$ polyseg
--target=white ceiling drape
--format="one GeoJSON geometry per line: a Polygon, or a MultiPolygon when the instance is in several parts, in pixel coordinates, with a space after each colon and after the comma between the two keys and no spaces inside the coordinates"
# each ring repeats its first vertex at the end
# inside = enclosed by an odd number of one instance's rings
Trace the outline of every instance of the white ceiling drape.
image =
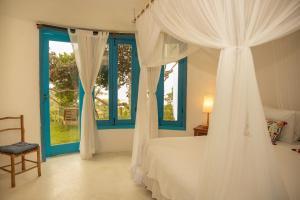
{"type": "Polygon", "coordinates": [[[134,179],[137,183],[141,183],[143,175],[140,166],[142,162],[143,147],[150,138],[158,137],[158,117],[156,95],[157,84],[159,80],[161,65],[183,58],[187,55],[199,49],[197,46],[183,42],[161,31],[160,27],[154,19],[152,13],[145,12],[141,18],[142,20],[137,21],[136,25],[139,31],[136,35],[137,46],[140,65],[141,67],[139,83],[139,91],[137,107],[136,122],[133,146],[132,161],[131,169],[134,179]]]}
{"type": "Polygon", "coordinates": [[[197,50],[199,47],[182,41],[175,38],[171,35],[164,32],[162,32],[161,28],[155,19],[152,12],[145,12],[136,23],[137,30],[140,30],[136,34],[136,39],[137,39],[140,63],[142,67],[155,67],[175,61],[176,61],[197,50]]]}
{"type": "MultiPolygon", "coordinates": [[[[204,157],[205,161],[199,177],[199,190],[198,199],[289,199],[282,183],[280,175],[277,170],[271,147],[256,79],[252,55],[250,47],[264,43],[287,35],[300,28],[300,2],[296,0],[191,0],[156,0],[144,14],[137,21],[137,37],[142,67],[152,67],[171,61],[175,61],[193,51],[195,45],[221,49],[218,67],[214,110],[207,140],[207,146],[204,157]],[[172,39],[172,54],[168,54],[168,43],[164,34],[172,39]]],[[[132,163],[133,167],[139,163],[132,163]]]]}

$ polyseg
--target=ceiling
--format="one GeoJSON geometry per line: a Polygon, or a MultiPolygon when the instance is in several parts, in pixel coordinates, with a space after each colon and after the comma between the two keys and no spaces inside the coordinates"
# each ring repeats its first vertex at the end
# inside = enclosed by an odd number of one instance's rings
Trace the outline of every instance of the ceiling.
{"type": "Polygon", "coordinates": [[[134,31],[134,25],[132,22],[134,15],[134,8],[137,14],[149,0],[0,0],[0,17],[4,16],[39,22],[49,23],[55,25],[79,27],[101,29],[109,30],[130,31],[134,31]]]}

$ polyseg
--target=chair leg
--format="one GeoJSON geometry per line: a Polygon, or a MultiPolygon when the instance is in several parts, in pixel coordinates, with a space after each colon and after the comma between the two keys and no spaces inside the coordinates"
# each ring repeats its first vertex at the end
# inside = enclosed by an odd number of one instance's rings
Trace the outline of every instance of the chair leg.
{"type": "Polygon", "coordinates": [[[15,156],[13,155],[10,156],[11,162],[11,187],[14,188],[15,186],[15,156]]]}
{"type": "Polygon", "coordinates": [[[41,176],[41,167],[40,152],[40,147],[38,147],[37,154],[37,164],[38,172],[38,176],[41,176]]]}
{"type": "Polygon", "coordinates": [[[25,164],[25,155],[22,155],[22,171],[24,171],[26,169],[25,164]]]}

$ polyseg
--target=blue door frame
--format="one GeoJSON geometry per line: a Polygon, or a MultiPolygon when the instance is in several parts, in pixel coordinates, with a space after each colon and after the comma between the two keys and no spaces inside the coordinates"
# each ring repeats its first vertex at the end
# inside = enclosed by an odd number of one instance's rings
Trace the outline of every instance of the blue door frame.
{"type": "MultiPolygon", "coordinates": [[[[70,153],[79,151],[79,142],[59,145],[55,145],[51,146],[50,139],[50,115],[49,90],[49,40],[53,41],[70,42],[70,39],[67,30],[54,29],[45,27],[41,27],[39,32],[40,36],[40,103],[41,125],[42,151],[42,158],[44,162],[48,157],[61,154],[70,153]]],[[[80,117],[81,115],[82,99],[83,97],[81,84],[79,83],[80,87],[79,88],[79,95],[80,117]]]]}

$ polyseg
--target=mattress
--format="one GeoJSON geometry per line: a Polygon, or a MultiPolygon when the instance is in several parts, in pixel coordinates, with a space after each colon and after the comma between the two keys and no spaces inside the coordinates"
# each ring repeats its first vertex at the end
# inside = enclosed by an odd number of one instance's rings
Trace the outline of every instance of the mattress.
{"type": "MultiPolygon", "coordinates": [[[[201,167],[201,158],[205,145],[206,137],[175,137],[173,138],[162,138],[152,139],[147,145],[144,152],[144,156],[142,168],[145,176],[143,181],[145,185],[152,193],[152,197],[159,200],[196,200],[198,175],[197,172],[201,167]]],[[[300,198],[299,182],[300,178],[300,155],[290,149],[298,145],[291,145],[284,143],[279,143],[278,145],[274,146],[282,177],[290,198],[292,200],[299,200],[300,198]]]]}

